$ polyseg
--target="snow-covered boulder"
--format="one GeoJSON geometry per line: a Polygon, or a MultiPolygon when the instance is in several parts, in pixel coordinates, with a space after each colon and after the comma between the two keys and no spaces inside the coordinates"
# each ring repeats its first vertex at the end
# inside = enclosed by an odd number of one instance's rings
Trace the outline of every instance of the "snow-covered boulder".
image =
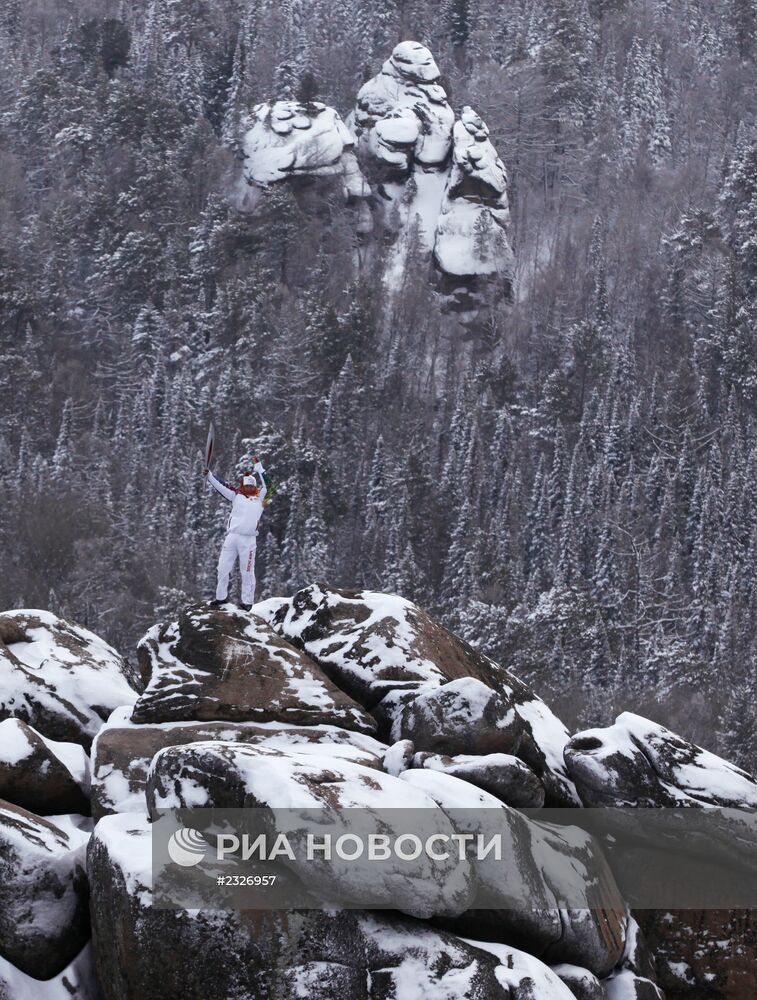
{"type": "Polygon", "coordinates": [[[92,948],[88,943],[68,966],[54,977],[44,981],[25,974],[4,959],[0,958],[0,1000],[102,1000],[102,994],[96,977],[92,948]]]}
{"type": "MultiPolygon", "coordinates": [[[[423,837],[435,835],[451,838],[456,829],[433,799],[393,776],[345,759],[328,756],[328,749],[312,745],[308,752],[216,742],[168,748],[156,754],[148,779],[147,800],[151,816],[156,817],[160,811],[186,808],[266,810],[265,830],[285,835],[291,844],[305,844],[307,833],[314,829],[311,815],[317,815],[318,827],[329,831],[334,839],[345,834],[358,835],[379,830],[393,837],[409,831],[403,826],[393,828],[403,810],[424,810],[423,837]]],[[[354,905],[392,907],[414,916],[456,915],[464,911],[472,900],[469,864],[451,854],[444,859],[422,854],[409,874],[407,862],[396,857],[359,864],[337,856],[306,858],[304,852],[281,862],[319,898],[354,905]]]]}
{"type": "Polygon", "coordinates": [[[392,744],[387,751],[383,759],[383,767],[386,772],[394,776],[398,776],[405,771],[412,767],[415,754],[415,747],[412,741],[408,739],[402,739],[392,744]]]}
{"type": "Polygon", "coordinates": [[[389,695],[374,710],[378,719],[389,727],[391,740],[408,739],[421,751],[477,755],[500,752],[511,753],[519,747],[524,729],[522,722],[512,706],[493,689],[479,680],[471,677],[458,679],[439,686],[430,686],[410,695],[404,694],[395,701],[389,695]]]}
{"type": "Polygon", "coordinates": [[[367,198],[371,191],[362,174],[354,153],[354,139],[336,110],[319,102],[301,102],[281,100],[257,105],[252,111],[252,125],[243,137],[243,176],[247,184],[265,186],[296,177],[319,178],[336,178],[341,184],[346,198],[357,199],[367,198]]]}
{"type": "MultiPolygon", "coordinates": [[[[551,801],[577,805],[579,801],[565,768],[562,751],[569,738],[568,730],[523,682],[447,630],[412,603],[400,597],[368,591],[340,590],[318,582],[303,589],[289,599],[274,599],[255,605],[254,612],[269,622],[274,629],[316,661],[335,682],[369,710],[381,715],[388,739],[394,718],[406,710],[407,702],[418,693],[426,697],[431,689],[465,678],[472,678],[494,690],[514,714],[512,727],[522,730],[517,754],[539,775],[551,801]]],[[[438,746],[417,747],[421,749],[455,752],[441,742],[438,746]]]]}
{"type": "Polygon", "coordinates": [[[329,679],[320,668],[258,617],[238,610],[199,604],[184,610],[177,621],[153,626],[138,646],[140,667],[146,687],[133,709],[132,720],[140,724],[191,720],[277,721],[298,725],[330,724],[367,733],[375,731],[375,721],[329,679]]]}
{"type": "Polygon", "coordinates": [[[741,769],[692,743],[662,726],[627,711],[618,716],[614,725],[601,729],[587,730],[577,734],[566,744],[564,754],[567,768],[585,805],[594,807],[609,806],[631,806],[639,808],[709,806],[757,809],[757,781],[741,769]]]}
{"type": "Polygon", "coordinates": [[[90,763],[88,754],[81,745],[50,740],[42,736],[20,719],[10,718],[0,722],[0,798],[40,815],[71,813],[85,814],[89,812],[90,763]]]}
{"type": "Polygon", "coordinates": [[[544,788],[540,780],[526,764],[512,754],[494,753],[483,755],[461,755],[451,756],[420,751],[413,757],[413,766],[443,772],[463,780],[487,792],[506,804],[519,808],[538,808],[543,805],[545,796],[544,788]]]}
{"type": "Polygon", "coordinates": [[[15,717],[21,719],[51,740],[80,743],[88,748],[101,725],[117,706],[136,702],[138,695],[129,682],[129,673],[124,660],[113,648],[88,630],[59,618],[49,612],[36,610],[16,610],[0,614],[0,719],[15,717]]]}
{"type": "Polygon", "coordinates": [[[152,857],[149,824],[144,816],[108,816],[98,825],[89,852],[95,953],[106,1000],[163,1000],[167,997],[201,997],[205,1000],[229,1000],[230,996],[253,1000],[389,1000],[418,1000],[422,997],[449,1000],[571,1000],[572,994],[552,971],[535,958],[504,945],[472,941],[393,914],[367,914],[357,911],[174,911],[150,906],[152,857]],[[198,956],[214,956],[212,961],[198,960],[198,956]]]}
{"type": "Polygon", "coordinates": [[[42,979],[48,979],[57,975],[74,960],[85,944],[89,935],[88,903],[84,853],[88,835],[71,826],[66,830],[17,806],[0,801],[0,955],[24,974],[42,979]]]}
{"type": "Polygon", "coordinates": [[[131,707],[125,707],[115,711],[99,733],[93,745],[92,812],[95,819],[114,812],[146,811],[145,789],[149,767],[156,753],[163,748],[213,740],[219,740],[282,748],[310,747],[323,744],[330,755],[349,759],[380,770],[387,747],[370,736],[332,726],[295,727],[280,723],[180,722],[138,725],[131,721],[131,707]]]}
{"type": "Polygon", "coordinates": [[[487,126],[472,108],[465,106],[453,130],[453,148],[452,163],[441,207],[434,246],[434,256],[439,269],[450,278],[450,290],[460,284],[468,294],[473,279],[497,277],[502,290],[509,294],[515,260],[508,239],[509,212],[507,176],[504,166],[490,140],[487,126]]]}
{"type": "Polygon", "coordinates": [[[449,154],[454,115],[440,81],[440,71],[431,53],[424,45],[411,41],[404,41],[397,45],[379,73],[362,86],[357,96],[353,125],[358,141],[358,154],[367,167],[405,175],[414,161],[426,168],[443,166],[449,154]]]}
{"type": "Polygon", "coordinates": [[[501,861],[490,855],[470,859],[475,892],[474,906],[449,924],[459,934],[518,945],[548,963],[566,962],[586,967],[598,976],[607,975],[617,964],[624,952],[628,913],[599,844],[588,834],[579,828],[534,822],[485,792],[452,775],[425,769],[405,771],[399,778],[430,797],[453,818],[460,832],[486,835],[497,830],[503,841],[501,861]]]}
{"type": "Polygon", "coordinates": [[[638,976],[630,970],[624,969],[602,982],[607,1000],[665,1000],[664,995],[657,985],[647,978],[638,976]]]}
{"type": "Polygon", "coordinates": [[[606,995],[604,987],[598,978],[587,969],[567,963],[561,963],[551,966],[552,970],[570,990],[575,1000],[606,1000],[606,995]]]}

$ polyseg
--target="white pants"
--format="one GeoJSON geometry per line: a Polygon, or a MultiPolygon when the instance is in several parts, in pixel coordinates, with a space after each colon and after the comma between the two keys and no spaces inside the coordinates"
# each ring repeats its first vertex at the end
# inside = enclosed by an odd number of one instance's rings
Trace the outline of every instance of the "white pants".
{"type": "Polygon", "coordinates": [[[221,548],[218,564],[218,580],[216,594],[216,599],[223,601],[227,599],[228,594],[229,578],[237,558],[239,562],[241,577],[241,601],[245,604],[254,604],[255,582],[255,571],[256,535],[243,535],[229,532],[226,537],[221,548]]]}

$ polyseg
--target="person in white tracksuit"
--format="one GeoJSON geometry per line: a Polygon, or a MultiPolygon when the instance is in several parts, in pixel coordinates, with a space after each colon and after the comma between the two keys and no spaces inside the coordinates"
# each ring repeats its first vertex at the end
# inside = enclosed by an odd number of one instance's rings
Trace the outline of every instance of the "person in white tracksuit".
{"type": "Polygon", "coordinates": [[[266,489],[263,466],[256,456],[252,472],[260,476],[260,486],[256,485],[254,474],[245,474],[236,488],[216,478],[210,470],[204,470],[212,487],[232,505],[227,527],[227,534],[222,546],[218,563],[218,577],[215,604],[222,604],[227,600],[230,575],[238,559],[241,576],[241,607],[248,611],[254,602],[255,586],[255,570],[256,536],[259,521],[263,511],[266,489]]]}

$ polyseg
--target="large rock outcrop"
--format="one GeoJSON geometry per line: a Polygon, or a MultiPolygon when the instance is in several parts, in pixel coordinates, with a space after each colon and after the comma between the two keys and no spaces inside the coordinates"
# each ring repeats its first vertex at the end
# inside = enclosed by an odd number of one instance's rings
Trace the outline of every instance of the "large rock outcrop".
{"type": "MultiPolygon", "coordinates": [[[[96,1000],[99,987],[107,1000],[278,998],[404,1000],[425,996],[448,1000],[661,1000],[663,987],[669,1000],[751,1000],[757,988],[755,933],[748,914],[688,911],[639,912],[648,948],[627,909],[629,868],[640,885],[651,844],[634,819],[676,805],[695,865],[718,867],[740,851],[753,868],[754,844],[738,813],[755,809],[757,784],[749,775],[656,724],[625,712],[613,726],[572,737],[528,687],[400,597],[311,585],[290,598],[263,602],[251,614],[196,606],[149,633],[140,651],[147,688],[138,708],[126,667],[111,649],[95,667],[86,656],[100,641],[40,612],[1,616],[0,682],[12,675],[36,694],[34,719],[12,710],[0,722],[0,792],[16,802],[0,804],[0,1000],[96,1000]],[[414,831],[501,834],[503,855],[467,856],[457,864],[442,856],[414,879],[392,859],[369,886],[347,865],[277,862],[287,889],[303,889],[303,908],[329,899],[333,909],[182,911],[153,906],[151,819],[182,806],[254,807],[269,829],[287,821],[286,833],[298,833],[290,814],[320,812],[335,830],[349,830],[351,809],[381,828],[399,833],[402,811],[413,817],[414,831]],[[570,817],[543,813],[541,802],[578,805],[579,797],[595,813],[622,814],[635,836],[634,845],[595,839],[570,817]],[[127,694],[102,726],[103,702],[87,705],[89,674],[101,670],[105,689],[127,694]],[[95,836],[81,810],[87,783],[86,733],[93,731],[95,836]],[[89,925],[82,854],[88,840],[89,892],[99,983],[93,978],[86,941],[89,925]],[[76,744],[59,742],[62,728],[76,725],[76,744]],[[706,817],[711,835],[705,844],[699,826],[706,817]],[[511,806],[537,807],[527,817],[511,806]],[[340,904],[378,909],[339,909],[340,904]]],[[[217,892],[214,876],[201,889],[217,892]]],[[[215,827],[201,828],[212,844],[215,827]]]]}
{"type": "Polygon", "coordinates": [[[188,996],[216,1000],[243,997],[247,1000],[345,1000],[417,1000],[421,997],[472,1000],[572,1000],[572,995],[553,972],[533,957],[506,946],[467,940],[412,920],[355,911],[200,911],[193,914],[150,907],[151,859],[149,826],[144,816],[107,816],[98,826],[91,843],[89,856],[94,934],[101,980],[107,984],[107,1000],[161,1000],[188,996]],[[216,955],[214,962],[198,961],[198,955],[216,955]]]}
{"type": "Polygon", "coordinates": [[[58,826],[9,803],[0,802],[0,955],[27,976],[49,980],[73,961],[89,937],[88,902],[84,855],[88,835],[65,831],[58,826]]]}
{"type": "Polygon", "coordinates": [[[103,640],[87,630],[42,610],[14,610],[0,615],[0,720],[13,717],[21,719],[51,740],[80,743],[88,748],[102,724],[117,706],[134,703],[138,696],[129,681],[129,673],[123,658],[103,640]]]}
{"type": "MultiPolygon", "coordinates": [[[[400,597],[367,591],[340,590],[324,584],[313,584],[288,599],[275,599],[256,605],[254,611],[321,666],[326,674],[374,714],[380,723],[380,733],[392,741],[407,737],[413,739],[418,751],[450,750],[437,741],[425,746],[413,735],[422,734],[420,715],[424,714],[433,726],[432,713],[422,713],[425,704],[443,696],[439,690],[451,682],[460,682],[449,690],[462,709],[463,702],[469,707],[467,722],[461,718],[461,725],[477,732],[476,753],[504,750],[522,758],[539,776],[551,801],[578,805],[578,797],[565,769],[562,750],[570,737],[565,727],[528,687],[507,671],[451,633],[410,602],[400,597]],[[493,700],[497,705],[498,718],[510,732],[496,748],[487,742],[487,731],[493,741],[499,731],[496,720],[488,726],[485,707],[493,700]],[[403,720],[419,720],[412,733],[403,731],[403,720]],[[470,715],[474,701],[482,711],[470,715]],[[418,701],[418,712],[411,706],[418,701]]],[[[467,749],[456,749],[452,752],[470,752],[470,742],[467,749]]]]}
{"type": "Polygon", "coordinates": [[[381,247],[389,234],[393,243],[385,273],[389,286],[403,272],[409,252],[424,252],[437,268],[448,304],[461,312],[473,309],[491,297],[510,298],[515,259],[509,241],[508,175],[489,138],[487,126],[471,107],[464,107],[457,122],[432,53],[418,42],[406,41],[397,45],[378,73],[359,88],[355,108],[345,123],[334,109],[321,103],[280,100],[257,105],[252,111],[251,126],[242,139],[243,208],[255,212],[267,189],[286,182],[300,195],[307,184],[319,189],[329,182],[339,184],[347,201],[359,206],[356,229],[366,235],[377,222],[381,247]]]}
{"type": "Polygon", "coordinates": [[[282,100],[257,105],[252,111],[252,125],[243,137],[243,176],[247,184],[265,187],[282,180],[320,178],[336,178],[341,184],[346,198],[364,199],[371,193],[355,157],[353,137],[336,111],[320,102],[301,102],[282,100]]]}
{"type": "Polygon", "coordinates": [[[465,106],[457,123],[442,83],[439,69],[430,51],[418,42],[406,41],[397,45],[379,73],[360,88],[351,122],[357,138],[357,152],[364,170],[378,188],[383,226],[398,229],[395,267],[401,263],[409,232],[429,250],[442,277],[442,287],[454,308],[463,309],[477,306],[483,286],[488,282],[501,295],[510,296],[514,262],[508,236],[509,208],[506,171],[489,138],[488,127],[472,108],[465,106]]]}
{"type": "Polygon", "coordinates": [[[145,790],[149,767],[156,754],[163,748],[213,740],[281,748],[299,748],[306,752],[309,748],[327,744],[332,755],[337,758],[344,756],[370,767],[380,768],[387,748],[370,736],[332,726],[325,725],[302,727],[284,725],[280,723],[181,722],[138,725],[131,721],[131,707],[117,710],[103,727],[93,745],[92,786],[91,794],[92,812],[95,819],[114,812],[145,811],[145,790]]]}
{"type": "Polygon", "coordinates": [[[41,815],[72,813],[89,814],[90,768],[89,756],[80,744],[58,742],[46,739],[21,720],[13,718],[0,722],[0,798],[41,815]]]}
{"type": "Polygon", "coordinates": [[[240,611],[200,604],[185,610],[177,621],[154,626],[139,644],[138,652],[145,689],[133,708],[132,719],[138,723],[217,720],[255,722],[278,721],[296,725],[330,724],[369,733],[375,731],[375,722],[353,700],[329,680],[315,663],[284,639],[259,618],[240,611]]]}

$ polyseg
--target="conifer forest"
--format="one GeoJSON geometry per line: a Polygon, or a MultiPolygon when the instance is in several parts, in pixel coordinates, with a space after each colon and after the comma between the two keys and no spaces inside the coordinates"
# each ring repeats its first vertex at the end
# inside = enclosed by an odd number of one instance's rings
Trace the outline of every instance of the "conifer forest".
{"type": "MultiPolygon", "coordinates": [[[[403,594],[538,689],[571,728],[608,724],[628,704],[748,769],[757,768],[757,345],[757,91],[754,70],[757,10],[749,0],[337,0],[0,0],[0,606],[50,609],[129,651],[148,626],[212,591],[227,509],[201,478],[208,425],[216,427],[215,474],[234,481],[244,455],[260,454],[276,489],[258,535],[258,598],[291,593],[313,580],[403,594]],[[243,137],[259,104],[282,99],[335,108],[349,129],[358,91],[406,38],[430,49],[455,116],[476,110],[507,172],[512,281],[465,303],[452,301],[424,244],[424,217],[405,191],[402,267],[397,268],[397,220],[377,215],[375,182],[366,227],[355,204],[333,185],[276,183],[243,197],[243,137]]],[[[490,252],[483,223],[474,243],[482,262],[490,252]]]]}

